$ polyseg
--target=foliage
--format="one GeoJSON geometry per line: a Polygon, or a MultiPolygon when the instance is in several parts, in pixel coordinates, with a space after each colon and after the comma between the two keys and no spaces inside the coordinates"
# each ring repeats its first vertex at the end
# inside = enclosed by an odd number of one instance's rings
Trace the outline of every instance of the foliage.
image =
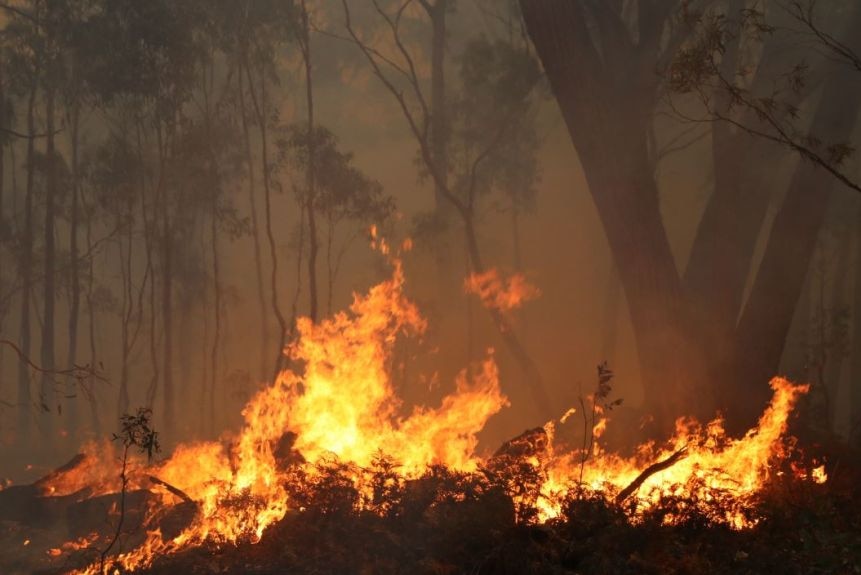
{"type": "Polygon", "coordinates": [[[151,424],[152,409],[140,407],[135,414],[123,414],[120,419],[120,432],[113,434],[113,440],[121,442],[125,449],[135,448],[139,452],[146,455],[151,460],[154,454],[160,451],[160,445],[158,437],[158,432],[154,430],[151,424]]]}

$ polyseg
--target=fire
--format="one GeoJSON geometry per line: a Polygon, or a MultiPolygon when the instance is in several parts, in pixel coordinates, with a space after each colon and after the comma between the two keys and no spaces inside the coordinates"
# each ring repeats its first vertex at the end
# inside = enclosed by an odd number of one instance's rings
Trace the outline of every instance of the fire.
{"type": "Polygon", "coordinates": [[[502,311],[507,311],[518,309],[527,301],[533,300],[540,296],[540,290],[528,282],[522,274],[516,273],[506,278],[501,276],[499,271],[493,268],[481,273],[471,273],[464,282],[464,291],[469,294],[478,295],[484,306],[502,311]]]}
{"type": "MultiPolygon", "coordinates": [[[[737,528],[752,526],[757,521],[748,517],[745,512],[751,501],[765,485],[778,461],[787,459],[791,454],[793,442],[786,438],[788,419],[799,397],[808,391],[808,385],[796,385],[778,376],[770,382],[775,395],[756,426],[739,439],[727,437],[720,419],[716,419],[705,425],[686,419],[678,419],[674,437],[662,449],[650,444],[641,446],[636,457],[625,459],[601,452],[583,465],[582,482],[584,488],[615,494],[629,486],[653,462],[666,460],[677,454],[678,460],[666,469],[647,477],[632,496],[634,514],[641,514],[659,505],[663,497],[677,497],[717,503],[712,519],[727,523],[737,528]]],[[[580,475],[580,454],[570,452],[557,455],[551,450],[546,455],[546,481],[539,501],[541,517],[546,520],[558,516],[560,495],[564,496],[572,487],[571,478],[580,475]]],[[[825,476],[823,467],[814,471],[814,479],[825,476]]],[[[596,422],[596,427],[606,425],[606,418],[596,422]]]]}
{"type": "MultiPolygon", "coordinates": [[[[274,383],[254,396],[243,410],[244,424],[237,434],[220,442],[203,442],[180,445],[166,461],[148,466],[137,460],[129,466],[131,485],[144,486],[158,495],[148,512],[146,538],[137,548],[111,558],[111,569],[135,570],[149,566],[155,558],[211,541],[221,545],[259,541],[267,528],[290,512],[302,514],[301,505],[290,497],[296,481],[313,481],[329,461],[341,462],[354,471],[352,481],[365,497],[357,505],[366,505],[370,497],[361,471],[374,465],[381,454],[391,460],[401,481],[417,479],[435,464],[463,473],[490,473],[501,457],[477,453],[477,435],[491,417],[509,404],[502,392],[492,349],[475,369],[458,374],[452,392],[435,407],[405,408],[395,394],[388,368],[395,340],[404,336],[421,337],[427,326],[417,307],[404,295],[404,275],[400,260],[391,255],[392,277],[371,288],[366,295],[355,295],[350,308],[318,323],[301,318],[296,339],[285,351],[291,364],[274,383]],[[194,507],[193,520],[177,534],[164,535],[159,523],[176,505],[180,496],[194,507]]],[[[683,496],[700,501],[725,501],[711,518],[741,529],[754,523],[744,509],[769,478],[776,461],[789,457],[793,443],[786,438],[787,421],[797,400],[808,388],[777,378],[771,383],[775,396],[756,427],[740,439],[727,438],[719,419],[704,425],[680,419],[674,437],[663,446],[643,445],[635,457],[625,459],[603,451],[597,441],[585,461],[581,450],[565,448],[554,441],[555,428],[578,416],[573,408],[560,420],[539,428],[524,461],[535,470],[540,483],[529,497],[511,494],[516,503],[532,507],[534,521],[549,521],[560,514],[565,498],[588,489],[611,499],[630,491],[623,501],[633,520],[657,506],[664,497],[683,496]],[[673,463],[647,476],[632,490],[644,468],[669,458],[673,463]]],[[[83,465],[54,475],[42,487],[48,494],[105,493],[117,489],[118,462],[110,446],[92,444],[85,449],[83,465]]],[[[495,304],[508,310],[538,292],[516,276],[504,281],[493,271],[467,281],[495,304]]],[[[593,432],[597,440],[609,420],[597,409],[593,432]]],[[[380,253],[390,253],[388,246],[371,231],[380,253]]],[[[823,467],[812,470],[812,481],[826,480],[823,467]]],[[[99,574],[98,563],[80,573],[99,574]]]]}

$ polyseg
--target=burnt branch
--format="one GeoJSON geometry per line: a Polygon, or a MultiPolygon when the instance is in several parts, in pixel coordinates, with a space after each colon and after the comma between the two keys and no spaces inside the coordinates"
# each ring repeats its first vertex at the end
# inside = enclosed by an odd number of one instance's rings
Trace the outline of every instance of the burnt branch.
{"type": "Polygon", "coordinates": [[[197,504],[190,496],[180,489],[153,475],[148,475],[147,478],[151,483],[161,486],[174,495],[188,503],[197,504]]]}
{"type": "Polygon", "coordinates": [[[615,503],[620,504],[637,491],[642,484],[651,476],[672,466],[680,460],[684,458],[687,450],[687,446],[680,449],[667,458],[649,466],[644,470],[624,489],[615,497],[615,503]]]}

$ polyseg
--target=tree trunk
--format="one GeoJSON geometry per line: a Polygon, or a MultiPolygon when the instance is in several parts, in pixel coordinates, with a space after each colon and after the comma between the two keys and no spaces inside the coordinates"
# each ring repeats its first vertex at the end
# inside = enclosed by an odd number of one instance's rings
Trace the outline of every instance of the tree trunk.
{"type": "MultiPolygon", "coordinates": [[[[94,370],[98,367],[96,345],[96,325],[94,303],[94,285],[95,281],[94,270],[94,259],[91,254],[88,258],[88,268],[86,298],[88,317],[88,332],[90,365],[94,370]]],[[[90,409],[90,418],[93,434],[97,436],[101,435],[101,422],[98,403],[98,391],[91,380],[87,398],[90,409]]],[[[87,253],[91,252],[93,247],[92,236],[92,217],[89,210],[85,208],[84,213],[88,214],[86,220],[86,237],[87,253]]],[[[82,188],[81,193],[81,202],[86,207],[86,203],[82,188]]]]}
{"type": "MultiPolygon", "coordinates": [[[[148,302],[149,306],[149,351],[151,371],[150,378],[146,392],[146,406],[150,409],[154,409],[160,378],[160,365],[158,360],[157,305],[157,284],[154,264],[156,245],[158,211],[158,202],[161,195],[163,185],[165,161],[162,146],[158,145],[158,151],[159,163],[157,184],[153,186],[148,184],[146,177],[142,175],[139,185],[141,218],[143,226],[145,258],[146,269],[151,275],[149,286],[148,302]],[[152,202],[148,207],[147,199],[147,189],[154,190],[152,202]]],[[[140,166],[145,165],[143,139],[143,128],[138,120],[136,127],[137,161],[140,166]]]]}
{"type": "Polygon", "coordinates": [[[165,436],[171,437],[174,429],[174,403],[173,370],[173,308],[172,299],[173,293],[172,286],[173,278],[172,241],[173,237],[167,199],[162,197],[162,288],[161,311],[164,333],[163,352],[163,423],[165,436]]]}
{"type": "Polygon", "coordinates": [[[657,428],[669,429],[675,417],[684,414],[711,415],[713,398],[706,392],[702,353],[690,339],[691,325],[680,279],[661,218],[657,186],[647,147],[647,140],[653,107],[655,75],[648,62],[628,52],[597,54],[580,3],[563,1],[543,2],[520,0],[525,23],[540,58],[582,164],[590,191],[601,219],[629,306],[639,357],[647,407],[655,417],[657,428]],[[615,58],[611,63],[624,69],[611,69],[607,61],[615,58]]]}
{"type": "Polygon", "coordinates": [[[850,410],[850,419],[851,423],[849,439],[857,444],[861,442],[861,208],[855,217],[854,238],[855,242],[854,265],[854,277],[852,311],[851,358],[850,377],[851,381],[850,398],[851,405],[850,410]]]}
{"type": "Polygon", "coordinates": [[[261,145],[261,162],[262,166],[265,202],[264,207],[267,239],[268,239],[271,262],[271,304],[279,326],[279,343],[275,363],[275,370],[271,377],[276,377],[281,370],[284,362],[284,348],[286,343],[287,325],[279,303],[277,248],[272,225],[271,194],[271,188],[268,153],[267,130],[267,119],[265,113],[266,98],[265,91],[265,78],[263,73],[260,74],[261,80],[261,90],[259,99],[256,93],[251,72],[246,63],[246,71],[253,107],[260,131],[261,145]]]}
{"type": "Polygon", "coordinates": [[[447,139],[447,123],[445,89],[445,73],[446,23],[448,0],[437,0],[429,12],[432,26],[431,63],[431,124],[432,152],[435,166],[441,180],[435,183],[435,201],[437,216],[444,218],[451,207],[445,198],[444,189],[447,180],[448,168],[447,139]]]}
{"type": "Polygon", "coordinates": [[[219,258],[217,224],[217,217],[214,213],[211,224],[211,233],[214,301],[214,331],[210,358],[211,368],[211,379],[209,399],[210,432],[215,433],[215,393],[218,377],[218,355],[221,333],[221,292],[219,258]]]}
{"type": "MultiPolygon", "coordinates": [[[[543,378],[537,365],[519,339],[506,316],[497,308],[488,305],[487,309],[498,332],[506,346],[522,370],[526,380],[526,385],[532,396],[541,418],[548,420],[559,416],[558,409],[554,409],[544,386],[543,378]]],[[[470,214],[466,214],[464,218],[464,227],[467,252],[472,270],[477,274],[483,274],[486,270],[480,252],[472,218],[470,214]]],[[[471,330],[470,324],[467,330],[471,330]]]]}
{"type": "MultiPolygon", "coordinates": [[[[26,163],[27,167],[24,214],[24,226],[20,258],[21,290],[20,335],[19,345],[24,355],[29,357],[31,352],[31,327],[30,314],[32,285],[33,227],[34,162],[35,152],[34,146],[35,128],[35,104],[38,82],[38,74],[34,77],[28,101],[27,114],[27,126],[28,134],[26,163]]],[[[30,424],[32,403],[30,385],[30,368],[22,358],[18,365],[18,443],[25,446],[30,442],[30,424]]]]}
{"type": "MultiPolygon", "coordinates": [[[[5,142],[0,145],[0,224],[5,224],[5,212],[4,208],[5,192],[5,159],[6,145],[5,142]]],[[[6,123],[5,71],[3,59],[0,54],[0,129],[5,135],[6,123]]],[[[3,324],[9,308],[4,304],[0,310],[0,333],[3,333],[3,324]]],[[[4,356],[4,350],[0,349],[0,379],[5,381],[4,372],[5,365],[4,356]]],[[[3,278],[3,268],[2,253],[0,253],[0,278],[3,278]]],[[[0,396],[3,396],[3,382],[0,381],[0,396]]]]}
{"type": "Polygon", "coordinates": [[[309,17],[305,1],[301,1],[302,37],[300,43],[302,47],[306,85],[306,96],[308,131],[308,161],[306,177],[307,187],[306,207],[309,229],[309,257],[308,262],[309,284],[309,316],[312,321],[316,321],[318,317],[317,263],[319,247],[316,220],[316,155],[315,151],[316,143],[314,113],[313,85],[309,17]]]}
{"type": "MultiPolygon", "coordinates": [[[[53,378],[49,372],[55,369],[55,335],[54,331],[55,321],[55,248],[54,233],[56,193],[57,182],[55,142],[54,134],[55,124],[55,92],[52,86],[48,86],[46,93],[46,153],[48,165],[45,200],[44,239],[44,313],[41,343],[41,367],[47,372],[42,374],[41,383],[41,400],[53,408],[50,397],[56,397],[53,378]]],[[[54,425],[53,414],[50,414],[42,420],[42,436],[53,444],[53,433],[54,425]]]]}
{"type": "Polygon", "coordinates": [[[852,226],[847,226],[839,233],[836,258],[831,267],[833,271],[831,290],[828,304],[829,340],[828,360],[825,371],[825,382],[829,406],[829,412],[828,416],[832,431],[837,431],[838,425],[838,419],[842,410],[839,408],[840,392],[843,373],[845,350],[842,345],[849,342],[835,341],[835,321],[849,307],[846,300],[847,286],[850,280],[849,273],[851,268],[852,234],[852,226]]]}
{"type": "MultiPolygon", "coordinates": [[[[78,160],[80,105],[74,102],[71,117],[71,167],[72,185],[71,189],[70,232],[70,303],[68,325],[68,354],[67,367],[72,368],[77,362],[78,330],[81,294],[78,245],[79,201],[78,160]]],[[[78,419],[78,399],[80,391],[72,379],[67,390],[67,396],[73,398],[68,402],[67,415],[69,436],[74,441],[77,435],[78,419]]]]}
{"type": "Polygon", "coordinates": [[[260,233],[256,203],[256,190],[254,172],[254,164],[244,95],[243,78],[243,65],[239,64],[237,76],[241,124],[242,124],[246,166],[248,171],[249,197],[249,202],[251,218],[251,230],[253,241],[256,282],[261,326],[260,373],[259,377],[263,380],[269,377],[272,371],[268,368],[270,347],[269,315],[265,301],[262,258],[261,256],[260,233]]]}
{"type": "Polygon", "coordinates": [[[747,134],[731,134],[728,126],[715,124],[714,129],[713,149],[715,189],[707,205],[698,227],[685,273],[684,286],[690,302],[692,317],[703,348],[708,349],[709,377],[714,381],[720,381],[727,364],[732,361],[734,332],[743,302],[744,292],[751,270],[755,247],[774,192],[774,178],[763,168],[776,164],[781,151],[776,144],[755,139],[747,134]]]}
{"type": "MultiPolygon", "coordinates": [[[[832,190],[839,187],[834,179],[811,162],[802,159],[797,166],[785,199],[775,219],[766,249],[752,289],[739,322],[736,338],[734,376],[729,380],[724,394],[727,422],[740,430],[753,423],[771,396],[767,382],[777,371],[791,321],[818,238],[832,190]]],[[[828,141],[843,142],[850,138],[861,101],[861,82],[855,77],[847,77],[835,68],[825,83],[811,129],[812,133],[828,141]]],[[[853,14],[854,30],[861,26],[861,5],[853,14]]],[[[854,33],[847,36],[852,39],[852,49],[861,49],[861,37],[854,33]]]]}
{"type": "MultiPolygon", "coordinates": [[[[118,421],[124,415],[129,413],[129,406],[130,402],[128,389],[129,369],[129,358],[131,350],[131,318],[133,314],[132,279],[132,253],[133,231],[130,222],[126,222],[126,234],[125,245],[121,238],[118,244],[120,252],[119,256],[120,270],[120,275],[122,283],[121,320],[121,358],[116,417],[118,421]]],[[[120,220],[117,225],[123,225],[120,220]]]]}

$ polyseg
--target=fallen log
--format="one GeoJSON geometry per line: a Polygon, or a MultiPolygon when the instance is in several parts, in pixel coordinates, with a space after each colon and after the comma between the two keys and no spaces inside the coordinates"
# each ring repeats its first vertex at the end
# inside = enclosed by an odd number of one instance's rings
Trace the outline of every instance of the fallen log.
{"type": "Polygon", "coordinates": [[[667,458],[661,461],[655,463],[648,467],[643,471],[624,489],[615,497],[615,504],[621,504],[629,497],[638,490],[641,485],[651,476],[672,466],[685,456],[687,449],[686,445],[667,458]]]}

